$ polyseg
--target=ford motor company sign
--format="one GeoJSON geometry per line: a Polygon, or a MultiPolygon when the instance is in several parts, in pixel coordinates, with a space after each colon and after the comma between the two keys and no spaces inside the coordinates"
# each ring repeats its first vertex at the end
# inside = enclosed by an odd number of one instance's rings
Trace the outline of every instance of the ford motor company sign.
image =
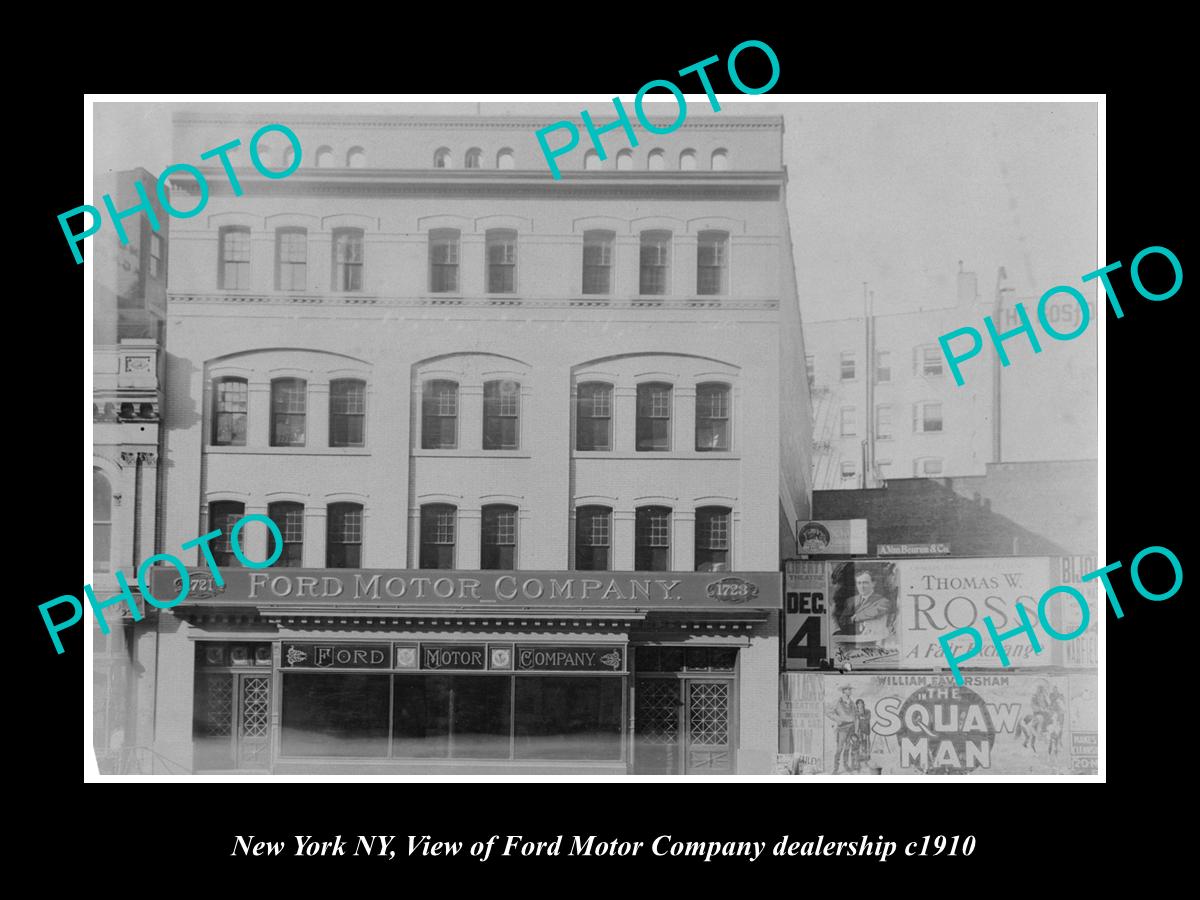
{"type": "MultiPolygon", "coordinates": [[[[206,605],[223,605],[319,609],[360,608],[521,608],[542,610],[607,608],[664,609],[711,608],[736,604],[754,608],[775,609],[782,608],[782,575],[778,572],[675,572],[388,570],[271,568],[266,570],[220,568],[223,585],[218,586],[211,569],[189,568],[192,585],[186,600],[206,605]]],[[[170,597],[180,593],[179,572],[172,566],[152,568],[152,590],[156,596],[170,597]]]]}

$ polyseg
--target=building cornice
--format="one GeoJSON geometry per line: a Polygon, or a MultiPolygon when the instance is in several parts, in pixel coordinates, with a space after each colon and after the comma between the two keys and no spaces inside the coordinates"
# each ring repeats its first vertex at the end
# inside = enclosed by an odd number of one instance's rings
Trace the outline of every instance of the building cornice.
{"type": "Polygon", "coordinates": [[[360,307],[400,307],[448,309],[457,308],[485,308],[498,309],[531,308],[685,310],[776,310],[779,306],[778,298],[721,299],[699,298],[666,299],[659,301],[626,298],[599,300],[591,297],[575,299],[511,298],[490,298],[392,297],[359,294],[309,295],[258,293],[181,293],[168,293],[168,304],[174,305],[218,304],[236,306],[326,307],[331,308],[360,307]]]}
{"type": "MultiPolygon", "coordinates": [[[[200,125],[257,124],[272,120],[286,119],[285,124],[293,128],[302,126],[393,129],[400,128],[445,130],[536,129],[563,122],[570,122],[581,128],[585,126],[579,116],[527,116],[513,117],[491,116],[435,116],[314,114],[310,113],[293,114],[283,108],[251,113],[175,112],[172,117],[173,125],[200,125]]],[[[675,131],[696,131],[781,130],[783,126],[782,116],[765,116],[712,115],[708,116],[689,116],[675,131]]],[[[660,129],[672,126],[673,116],[650,122],[660,129]]],[[[604,118],[606,111],[615,116],[615,107],[608,101],[609,111],[588,110],[595,113],[594,118],[604,118]]],[[[635,130],[652,135],[635,118],[629,117],[635,130]]]]}

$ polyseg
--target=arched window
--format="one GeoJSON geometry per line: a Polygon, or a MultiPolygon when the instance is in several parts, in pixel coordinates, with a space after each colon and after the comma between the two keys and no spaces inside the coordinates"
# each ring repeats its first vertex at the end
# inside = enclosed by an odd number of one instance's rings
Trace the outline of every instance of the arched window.
{"type": "Polygon", "coordinates": [[[665,152],[660,149],[656,149],[649,152],[647,166],[649,170],[661,170],[665,169],[665,152]]]}
{"type": "Polygon", "coordinates": [[[421,507],[419,569],[454,569],[457,507],[445,504],[426,504],[421,507]]]}
{"type": "MultiPolygon", "coordinates": [[[[233,552],[230,537],[232,528],[244,515],[244,504],[236,501],[217,501],[210,503],[208,531],[218,530],[221,534],[209,544],[215,563],[219,567],[242,567],[233,552]]],[[[244,540],[240,532],[239,539],[244,540]]]]}
{"type": "Polygon", "coordinates": [[[306,289],[307,273],[307,230],[299,227],[287,227],[276,229],[276,289],[287,291],[302,291],[306,289]]]}
{"type": "Polygon", "coordinates": [[[509,148],[502,148],[497,155],[497,169],[514,169],[515,163],[513,151],[509,148]]]}
{"type": "Polygon", "coordinates": [[[246,442],[248,397],[248,388],[246,379],[238,377],[226,377],[215,380],[213,394],[213,420],[212,443],[216,445],[244,446],[246,442]]]}
{"type": "Polygon", "coordinates": [[[597,170],[601,169],[601,161],[596,150],[590,150],[585,153],[584,162],[584,168],[587,170],[597,170]]]}
{"type": "Polygon", "coordinates": [[[612,449],[612,385],[601,382],[586,382],[578,385],[577,392],[576,449],[583,451],[606,451],[612,449]]]}
{"type": "Polygon", "coordinates": [[[431,292],[457,292],[459,288],[459,267],[460,233],[458,229],[432,229],[429,234],[430,286],[431,292]]]}
{"type": "Polygon", "coordinates": [[[442,147],[435,151],[434,158],[434,168],[447,169],[452,167],[452,158],[449,148],[442,147]]]}
{"type": "Polygon", "coordinates": [[[722,572],[730,570],[730,534],[731,510],[725,507],[707,506],[696,509],[695,534],[695,570],[703,572],[722,572]]]}
{"type": "Polygon", "coordinates": [[[518,448],[519,434],[520,384],[512,379],[487,381],[484,385],[484,416],[482,449],[487,450],[514,450],[518,448]]]}
{"type": "Polygon", "coordinates": [[[633,169],[633,155],[631,150],[624,149],[618,152],[616,166],[618,170],[627,171],[633,169]]]}
{"type": "Polygon", "coordinates": [[[711,169],[714,171],[723,171],[728,169],[728,154],[726,150],[722,149],[718,149],[712,152],[711,161],[711,169]]]}
{"type": "Polygon", "coordinates": [[[729,237],[726,231],[700,231],[698,237],[697,274],[697,295],[722,295],[727,293],[728,251],[729,237]]]}
{"type": "Polygon", "coordinates": [[[720,383],[705,383],[697,386],[695,424],[695,447],[697,451],[730,450],[730,435],[729,431],[730,413],[730,389],[728,385],[720,383]]]}
{"type": "Polygon", "coordinates": [[[330,381],[330,398],[329,447],[363,447],[365,438],[365,382],[358,379],[335,379],[330,381]]]}
{"type": "Polygon", "coordinates": [[[333,231],[333,279],[332,290],[342,292],[361,291],[363,284],[364,234],[361,228],[338,228],[333,231]]]}
{"type": "Polygon", "coordinates": [[[112,502],[112,492],[109,480],[99,468],[93,468],[93,566],[95,571],[104,572],[111,570],[112,502]]]}
{"type": "Polygon", "coordinates": [[[577,570],[605,571],[611,568],[611,508],[600,506],[584,506],[577,509],[576,516],[575,551],[575,566],[577,570]]]}
{"type": "Polygon", "coordinates": [[[250,286],[250,228],[243,226],[226,226],[219,229],[220,260],[219,287],[223,289],[247,290],[250,286]]]}
{"type": "Polygon", "coordinates": [[[306,424],[306,381],[298,378],[281,378],[271,381],[271,397],[272,413],[270,446],[305,446],[306,424]]]}
{"type": "Polygon", "coordinates": [[[692,171],[696,169],[697,165],[697,160],[695,151],[691,149],[686,149],[680,154],[679,163],[679,169],[683,171],[692,171]]]}
{"type": "Polygon", "coordinates": [[[467,151],[464,158],[465,168],[470,169],[479,169],[482,165],[482,151],[478,148],[472,148],[467,151]]]}
{"type": "Polygon", "coordinates": [[[315,166],[318,168],[328,168],[334,166],[334,158],[332,148],[326,145],[318,148],[315,155],[315,166]]]}
{"type": "Polygon", "coordinates": [[[482,506],[481,563],[480,568],[484,570],[512,570],[516,568],[517,522],[518,510],[516,506],[495,504],[482,506]]]}
{"type": "MultiPolygon", "coordinates": [[[[304,516],[304,505],[297,502],[276,502],[268,505],[268,517],[275,523],[283,537],[283,549],[273,566],[284,567],[302,567],[304,516]]],[[[269,545],[268,559],[275,551],[274,534],[269,534],[269,545]]]]}
{"type": "Polygon", "coordinates": [[[351,168],[365,168],[367,160],[366,153],[362,147],[357,146],[350,149],[347,154],[347,166],[351,168]]]}
{"type": "Polygon", "coordinates": [[[639,383],[637,392],[636,451],[670,451],[671,443],[672,387],[669,383],[639,383]]]}
{"type": "Polygon", "coordinates": [[[363,517],[363,508],[361,504],[347,502],[330,504],[327,509],[326,566],[330,568],[362,568],[363,517]]]}
{"type": "Polygon", "coordinates": [[[457,382],[446,380],[432,380],[424,383],[422,401],[422,449],[452,449],[456,448],[457,432],[457,414],[458,386],[457,382]]]}
{"type": "Polygon", "coordinates": [[[589,230],[584,232],[582,287],[584,294],[609,294],[612,289],[613,249],[615,242],[615,232],[607,230],[589,230]]]}
{"type": "Polygon", "coordinates": [[[636,571],[668,571],[670,567],[671,508],[656,506],[637,507],[635,527],[635,563],[634,567],[636,571]]]}
{"type": "Polygon", "coordinates": [[[652,230],[642,232],[640,238],[640,267],[639,292],[644,295],[662,295],[668,292],[670,268],[670,252],[672,235],[670,231],[652,230]]]}
{"type": "Polygon", "coordinates": [[[283,171],[291,168],[293,164],[295,156],[295,147],[289,142],[288,146],[284,149],[283,158],[283,171]]]}

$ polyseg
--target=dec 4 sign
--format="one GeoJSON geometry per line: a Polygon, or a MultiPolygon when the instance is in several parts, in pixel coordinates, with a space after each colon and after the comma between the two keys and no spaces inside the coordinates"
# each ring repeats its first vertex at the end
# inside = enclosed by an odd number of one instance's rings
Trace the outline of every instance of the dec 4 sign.
{"type": "Polygon", "coordinates": [[[824,561],[787,560],[785,564],[784,643],[785,670],[803,670],[819,668],[829,654],[824,638],[827,587],[824,561]]]}

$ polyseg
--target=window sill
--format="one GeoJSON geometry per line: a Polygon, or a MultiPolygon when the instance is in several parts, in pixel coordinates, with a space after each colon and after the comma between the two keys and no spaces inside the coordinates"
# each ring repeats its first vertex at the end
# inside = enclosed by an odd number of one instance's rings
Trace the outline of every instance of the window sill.
{"type": "Polygon", "coordinates": [[[532,458],[528,451],[516,450],[485,450],[477,448],[453,449],[430,449],[420,448],[411,450],[412,457],[476,458],[501,458],[524,459],[532,458]]]}
{"type": "Polygon", "coordinates": [[[365,447],[334,447],[257,446],[216,445],[209,445],[205,446],[205,452],[214,454],[307,455],[342,456],[367,456],[372,455],[370,449],[365,447]]]}
{"type": "Polygon", "coordinates": [[[737,460],[741,458],[739,453],[735,451],[680,451],[676,450],[656,451],[588,451],[572,450],[572,457],[579,459],[659,459],[682,460],[688,459],[701,460],[711,459],[730,460],[737,460]]]}

